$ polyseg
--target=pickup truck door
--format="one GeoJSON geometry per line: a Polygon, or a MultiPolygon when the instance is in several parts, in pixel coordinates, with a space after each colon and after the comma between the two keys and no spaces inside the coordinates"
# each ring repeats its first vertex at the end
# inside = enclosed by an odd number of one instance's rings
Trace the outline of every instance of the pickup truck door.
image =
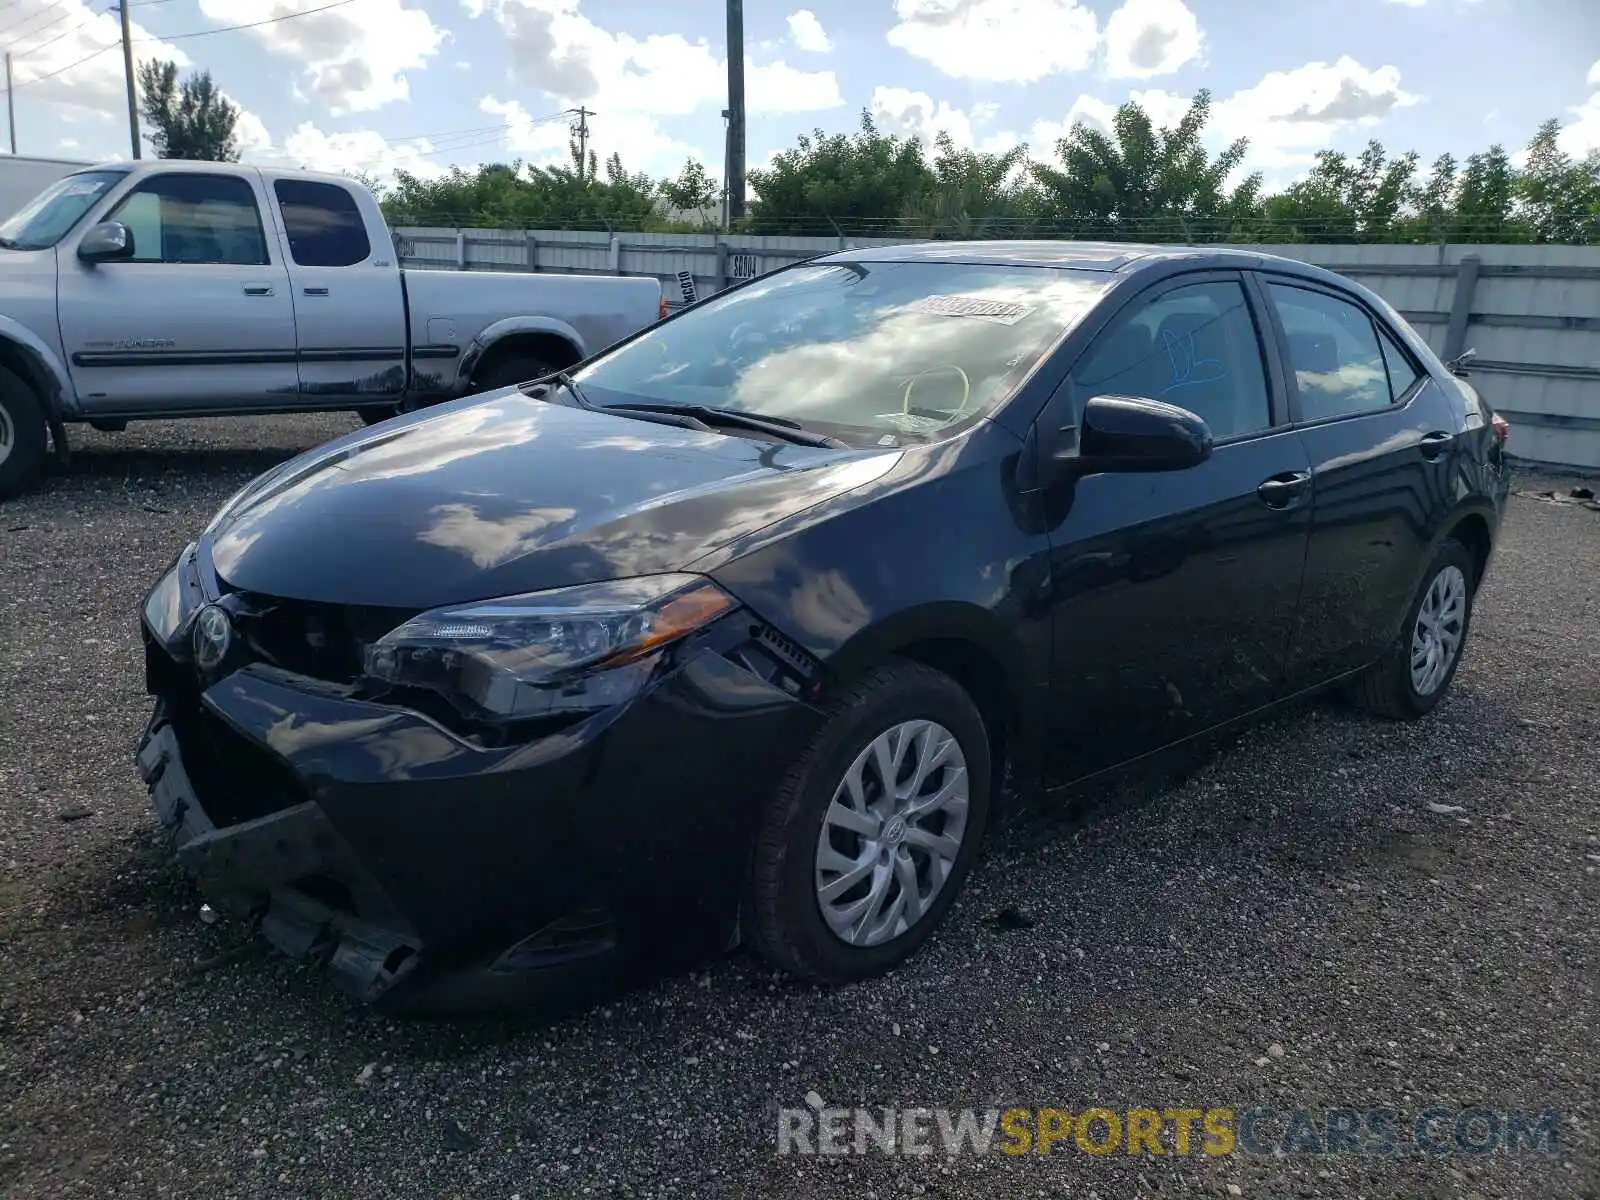
{"type": "Polygon", "coordinates": [[[266,235],[259,173],[247,168],[163,172],[143,177],[111,202],[99,219],[122,221],[135,236],[132,258],[89,265],[77,257],[78,242],[95,221],[86,221],[58,250],[58,318],[73,384],[84,410],[91,415],[281,408],[297,387],[295,323],[287,271],[275,238],[266,235]]]}
{"type": "Polygon", "coordinates": [[[408,382],[407,315],[399,267],[382,218],[370,195],[331,182],[279,177],[272,181],[273,198],[282,215],[283,249],[289,261],[294,310],[298,328],[299,386],[304,402],[349,395],[399,398],[408,382]]]}

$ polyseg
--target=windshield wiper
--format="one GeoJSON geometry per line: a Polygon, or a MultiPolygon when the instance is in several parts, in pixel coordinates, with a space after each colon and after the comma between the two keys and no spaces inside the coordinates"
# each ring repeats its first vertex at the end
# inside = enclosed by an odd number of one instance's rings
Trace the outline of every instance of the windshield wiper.
{"type": "MultiPolygon", "coordinates": [[[[569,392],[579,407],[589,411],[604,412],[624,406],[603,406],[595,404],[586,394],[576,380],[565,370],[558,370],[538,379],[534,383],[544,385],[547,393],[559,386],[569,392]]],[[[692,414],[650,410],[618,414],[653,423],[708,432],[712,427],[692,414]]]]}
{"type": "Polygon", "coordinates": [[[684,414],[697,419],[707,427],[738,428],[766,434],[777,439],[801,445],[823,448],[848,448],[848,443],[834,437],[808,430],[792,419],[753,414],[737,409],[700,405],[684,405],[649,402],[619,402],[602,407],[604,411],[622,410],[632,412],[667,414],[684,414]]]}

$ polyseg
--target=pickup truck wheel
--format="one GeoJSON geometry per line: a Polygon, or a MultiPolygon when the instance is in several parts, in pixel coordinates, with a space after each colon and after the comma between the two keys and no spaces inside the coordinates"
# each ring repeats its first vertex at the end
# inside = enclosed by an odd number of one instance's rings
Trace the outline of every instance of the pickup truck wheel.
{"type": "Polygon", "coordinates": [[[398,404],[390,405],[367,407],[355,410],[357,416],[368,426],[381,422],[397,415],[400,410],[398,404]]]}
{"type": "Polygon", "coordinates": [[[47,456],[46,421],[42,407],[32,387],[10,370],[0,366],[0,498],[17,495],[28,489],[40,476],[47,456]]]}
{"type": "Polygon", "coordinates": [[[473,380],[473,392],[478,393],[496,390],[545,376],[557,369],[532,355],[512,355],[493,364],[473,380]]]}

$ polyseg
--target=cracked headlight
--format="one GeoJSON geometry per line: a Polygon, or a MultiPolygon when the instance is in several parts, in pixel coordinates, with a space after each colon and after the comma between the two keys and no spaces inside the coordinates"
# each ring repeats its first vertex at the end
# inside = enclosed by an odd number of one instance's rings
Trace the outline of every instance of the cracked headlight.
{"type": "Polygon", "coordinates": [[[368,646],[364,672],[370,680],[398,687],[421,688],[466,701],[496,718],[522,720],[551,714],[594,711],[620,703],[636,693],[650,673],[653,653],[734,609],[734,600],[702,576],[679,573],[624,579],[434,609],[416,616],[368,646]]]}

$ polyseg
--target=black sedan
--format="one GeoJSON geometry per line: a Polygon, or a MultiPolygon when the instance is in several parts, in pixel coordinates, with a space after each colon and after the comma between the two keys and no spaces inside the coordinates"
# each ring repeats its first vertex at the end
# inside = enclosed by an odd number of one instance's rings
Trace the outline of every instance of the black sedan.
{"type": "Polygon", "coordinates": [[[801,978],[842,982],[886,971],[915,951],[944,918],[998,813],[1002,776],[1047,801],[1083,779],[1333,685],[1395,719],[1422,717],[1450,688],[1508,493],[1504,423],[1381,298],[1333,273],[1242,252],[1062,243],[942,244],[849,251],[777,271],[698,303],[572,370],[366,428],[272,469],[229,501],[150,592],[143,613],[149,688],[158,700],[138,760],[181,861],[214,907],[255,921],[276,947],[317,961],[354,995],[405,1011],[477,1009],[570,999],[706,960],[741,940],[801,978]]]}

